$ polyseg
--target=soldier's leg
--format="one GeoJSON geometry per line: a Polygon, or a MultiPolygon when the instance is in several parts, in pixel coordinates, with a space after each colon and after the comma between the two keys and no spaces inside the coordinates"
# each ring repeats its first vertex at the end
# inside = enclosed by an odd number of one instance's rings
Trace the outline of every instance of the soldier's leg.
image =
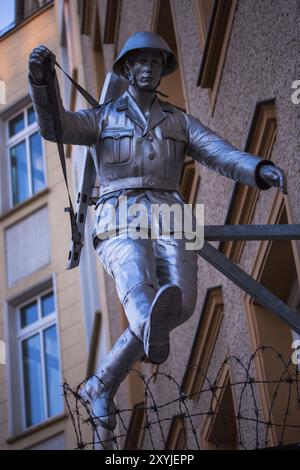
{"type": "Polygon", "coordinates": [[[97,372],[86,382],[80,393],[81,397],[92,404],[92,408],[91,413],[95,424],[111,430],[115,428],[116,424],[116,411],[114,403],[114,397],[118,389],[120,384],[125,378],[128,372],[134,365],[134,364],[144,356],[144,350],[143,343],[134,336],[128,327],[118,339],[97,372]]]}
{"type": "Polygon", "coordinates": [[[130,237],[125,238],[120,236],[102,241],[97,247],[97,251],[104,266],[108,273],[114,277],[119,298],[123,306],[128,319],[131,331],[144,342],[145,352],[152,362],[159,363],[163,362],[167,359],[169,352],[169,343],[168,338],[165,334],[165,325],[169,323],[170,310],[169,304],[178,306],[181,301],[181,293],[179,288],[168,283],[159,289],[157,280],[155,255],[151,239],[134,239],[130,237]]]}
{"type": "Polygon", "coordinates": [[[114,403],[114,396],[120,384],[126,376],[130,368],[144,355],[143,330],[158,288],[157,283],[155,261],[152,247],[148,240],[136,240],[134,244],[132,239],[128,238],[113,237],[101,241],[96,248],[105,269],[115,279],[117,292],[129,321],[130,326],[119,338],[95,375],[87,381],[81,393],[82,398],[92,403],[92,415],[96,424],[112,430],[116,425],[116,411],[114,403]]]}
{"type": "Polygon", "coordinates": [[[196,305],[197,297],[198,272],[197,257],[196,251],[192,250],[186,250],[184,239],[176,239],[172,237],[168,239],[158,239],[154,241],[154,245],[157,269],[157,277],[159,287],[169,283],[179,286],[182,292],[182,307],[179,315],[170,317],[169,331],[175,328],[189,319],[193,313],[196,305]]]}
{"type": "Polygon", "coordinates": [[[139,239],[135,240],[129,237],[125,238],[117,236],[101,241],[97,248],[97,252],[106,271],[114,278],[119,299],[124,308],[131,329],[136,336],[142,340],[144,327],[149,315],[150,308],[158,289],[155,258],[151,240],[147,239],[139,239]]]}

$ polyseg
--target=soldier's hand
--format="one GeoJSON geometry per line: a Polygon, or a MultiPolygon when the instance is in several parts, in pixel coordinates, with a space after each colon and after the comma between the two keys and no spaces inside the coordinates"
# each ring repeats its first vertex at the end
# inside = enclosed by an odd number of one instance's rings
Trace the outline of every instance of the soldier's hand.
{"type": "Polygon", "coordinates": [[[55,54],[44,45],[39,45],[33,49],[29,56],[28,67],[29,65],[29,71],[31,78],[35,84],[40,85],[45,83],[45,66],[47,62],[50,63],[52,74],[55,67],[55,62],[56,58],[55,54]]]}
{"type": "Polygon", "coordinates": [[[260,167],[259,172],[260,177],[270,186],[275,186],[280,187],[280,190],[284,193],[282,194],[287,194],[287,185],[286,176],[283,170],[276,166],[270,165],[264,165],[260,167]]]}

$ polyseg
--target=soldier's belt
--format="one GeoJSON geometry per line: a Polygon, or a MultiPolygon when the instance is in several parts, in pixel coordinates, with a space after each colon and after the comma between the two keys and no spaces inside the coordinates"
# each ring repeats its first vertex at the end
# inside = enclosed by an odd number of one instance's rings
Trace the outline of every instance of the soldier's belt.
{"type": "Polygon", "coordinates": [[[180,184],[173,181],[167,178],[158,177],[152,176],[144,176],[140,177],[131,177],[118,179],[110,182],[105,183],[101,183],[100,188],[99,196],[101,196],[117,190],[124,189],[142,188],[149,189],[167,190],[180,191],[180,184]]]}

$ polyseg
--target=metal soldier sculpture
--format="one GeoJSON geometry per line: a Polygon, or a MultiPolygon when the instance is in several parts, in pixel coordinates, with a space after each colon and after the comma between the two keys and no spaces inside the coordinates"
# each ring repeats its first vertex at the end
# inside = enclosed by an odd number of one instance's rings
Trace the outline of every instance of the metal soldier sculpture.
{"type": "MultiPolygon", "coordinates": [[[[95,376],[88,380],[81,393],[83,398],[92,403],[92,413],[98,424],[112,430],[116,424],[114,396],[121,382],[135,362],[146,354],[153,363],[160,364],[167,360],[169,352],[169,332],[190,318],[195,308],[197,295],[197,252],[185,249],[185,240],[172,236],[168,239],[147,239],[116,236],[101,239],[105,228],[101,223],[101,216],[106,201],[118,210],[120,197],[126,195],[128,208],[139,201],[149,208],[153,203],[179,204],[183,206],[185,202],[180,193],[179,181],[186,154],[202,164],[238,182],[265,190],[273,186],[279,186],[286,194],[286,182],[284,172],[269,161],[239,150],[204,126],[200,121],[171,104],[160,100],[155,93],[161,78],[173,72],[177,67],[176,58],[164,40],[153,32],[138,32],[128,39],[113,66],[114,72],[128,80],[128,89],[116,99],[94,108],[75,112],[66,111],[61,101],[57,79],[53,71],[53,77],[58,95],[59,110],[64,143],[88,146],[97,165],[96,170],[101,182],[100,198],[97,204],[93,236],[94,245],[107,272],[114,277],[118,294],[129,322],[129,327],[119,338],[100,369],[95,376]]],[[[30,91],[41,135],[47,140],[55,141],[55,135],[44,73],[44,65],[49,59],[54,72],[55,55],[43,45],[33,49],[29,59],[29,72],[30,91]]]]}

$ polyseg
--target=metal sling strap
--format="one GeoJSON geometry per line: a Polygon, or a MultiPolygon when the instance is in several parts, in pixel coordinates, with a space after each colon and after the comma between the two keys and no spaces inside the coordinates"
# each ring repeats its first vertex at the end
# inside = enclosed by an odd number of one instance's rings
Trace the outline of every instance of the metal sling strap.
{"type": "MultiPolygon", "coordinates": [[[[70,218],[72,237],[73,244],[82,245],[81,235],[78,229],[76,218],[78,214],[75,214],[70,194],[68,182],[66,164],[63,141],[63,136],[57,96],[54,83],[55,70],[53,74],[52,72],[50,62],[45,63],[45,76],[51,109],[55,135],[62,169],[67,190],[69,202],[69,207],[65,207],[65,212],[69,212],[70,218]]],[[[100,104],[70,76],[65,72],[57,62],[55,62],[56,64],[69,79],[74,87],[81,93],[91,106],[95,107],[100,104]]]]}

